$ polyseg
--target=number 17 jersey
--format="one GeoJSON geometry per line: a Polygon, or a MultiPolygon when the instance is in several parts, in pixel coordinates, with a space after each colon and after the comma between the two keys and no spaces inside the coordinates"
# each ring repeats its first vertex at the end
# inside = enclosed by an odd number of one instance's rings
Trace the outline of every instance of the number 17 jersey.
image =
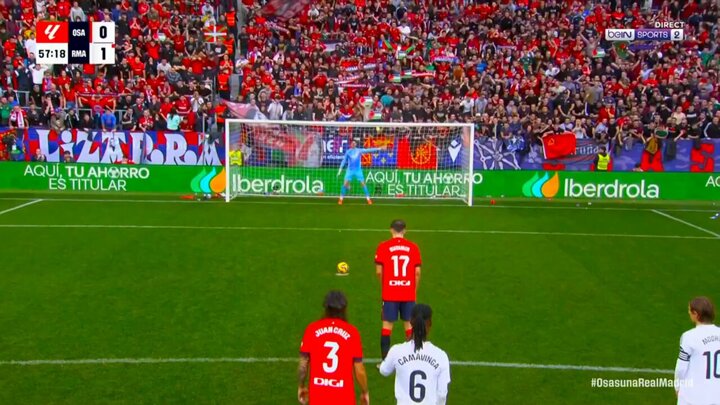
{"type": "Polygon", "coordinates": [[[381,243],[376,250],[375,259],[375,263],[382,266],[382,301],[408,302],[414,302],[416,299],[416,268],[421,267],[421,257],[419,249],[413,242],[401,237],[396,237],[381,243]]]}

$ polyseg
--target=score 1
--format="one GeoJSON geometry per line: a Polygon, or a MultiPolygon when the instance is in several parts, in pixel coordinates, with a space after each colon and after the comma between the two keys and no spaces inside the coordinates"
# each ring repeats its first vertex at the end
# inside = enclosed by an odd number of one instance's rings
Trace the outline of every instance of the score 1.
{"type": "Polygon", "coordinates": [[[115,26],[114,22],[90,22],[89,60],[90,64],[115,64],[115,26]]]}

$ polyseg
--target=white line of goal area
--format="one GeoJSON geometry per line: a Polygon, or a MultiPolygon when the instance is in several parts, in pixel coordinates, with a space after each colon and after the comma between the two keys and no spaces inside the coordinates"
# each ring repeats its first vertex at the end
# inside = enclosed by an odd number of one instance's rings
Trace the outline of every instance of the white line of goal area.
{"type": "MultiPolygon", "coordinates": [[[[631,207],[590,207],[581,201],[575,205],[542,205],[539,200],[537,205],[523,205],[519,204],[501,205],[473,205],[472,208],[491,209],[528,209],[535,210],[539,209],[560,210],[583,210],[612,211],[651,212],[653,208],[631,207]]],[[[73,198],[43,198],[42,201],[73,202],[84,202],[95,203],[99,202],[114,203],[137,203],[160,204],[208,204],[207,201],[155,199],[73,198]]],[[[252,200],[243,198],[236,199],[240,204],[263,205],[291,205],[324,206],[333,205],[325,197],[323,201],[304,201],[298,198],[294,201],[275,200],[282,197],[268,197],[265,201],[252,200]]],[[[405,203],[392,203],[381,200],[375,207],[404,207],[408,208],[417,207],[469,208],[464,204],[445,203],[439,200],[435,203],[422,203],[411,200],[405,203]]],[[[686,208],[661,208],[667,212],[688,212],[711,213],[720,212],[720,206],[716,209],[686,208]]],[[[27,201],[29,198],[15,197],[0,197],[0,201],[27,201]]]]}
{"type": "Polygon", "coordinates": [[[694,224],[666,213],[655,209],[653,209],[652,212],[677,222],[688,226],[703,232],[714,236],[720,239],[720,234],[714,232],[700,226],[694,224]]]}
{"type": "Polygon", "coordinates": [[[43,201],[43,199],[35,199],[25,203],[0,211],[0,215],[2,215],[29,206],[43,201]]]}
{"type": "MultiPolygon", "coordinates": [[[[156,230],[239,231],[286,231],[309,232],[374,232],[379,233],[388,231],[385,229],[357,228],[328,228],[306,227],[282,227],[260,226],[206,226],[184,225],[142,225],[120,224],[0,224],[0,228],[59,229],[123,229],[156,230]]],[[[437,229],[413,229],[413,233],[467,234],[484,235],[550,236],[573,237],[585,237],[651,239],[683,239],[706,240],[720,240],[720,236],[661,235],[657,234],[628,234],[571,232],[487,230],[437,229]]]]}
{"type": "MultiPolygon", "coordinates": [[[[110,358],[88,359],[20,360],[0,361],[0,366],[10,366],[77,365],[150,364],[185,363],[293,363],[299,360],[291,357],[283,358],[258,358],[252,357],[246,358],[220,357],[218,358],[110,358]]],[[[668,369],[617,367],[611,367],[580,365],[546,364],[518,363],[489,362],[479,361],[450,361],[451,365],[463,367],[512,368],[519,369],[540,369],[586,371],[629,373],[672,374],[673,370],[668,369]]],[[[379,363],[381,359],[365,359],[365,363],[379,363]]]]}

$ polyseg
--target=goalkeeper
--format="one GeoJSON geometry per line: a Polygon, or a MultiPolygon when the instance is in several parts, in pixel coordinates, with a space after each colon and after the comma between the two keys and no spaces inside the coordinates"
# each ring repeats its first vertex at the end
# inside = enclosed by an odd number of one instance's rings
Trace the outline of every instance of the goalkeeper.
{"type": "Polygon", "coordinates": [[[344,179],[343,185],[341,189],[340,198],[338,204],[343,205],[343,200],[349,188],[350,183],[353,179],[357,179],[363,188],[368,204],[372,204],[369,193],[362,170],[361,161],[362,154],[384,150],[386,148],[357,148],[357,143],[354,139],[350,145],[350,149],[347,150],[340,165],[337,176],[341,175],[343,167],[347,164],[347,170],[344,179]]]}

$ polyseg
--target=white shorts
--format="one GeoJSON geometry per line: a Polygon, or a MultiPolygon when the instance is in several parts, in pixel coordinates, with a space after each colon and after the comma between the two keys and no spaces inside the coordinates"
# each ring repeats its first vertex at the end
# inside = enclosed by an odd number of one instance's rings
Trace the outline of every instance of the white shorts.
{"type": "MultiPolygon", "coordinates": [[[[677,403],[677,405],[697,405],[690,402],[689,402],[681,397],[679,397],[677,403]]],[[[710,403],[703,402],[702,405],[720,405],[720,399],[717,399],[710,403]]]]}

